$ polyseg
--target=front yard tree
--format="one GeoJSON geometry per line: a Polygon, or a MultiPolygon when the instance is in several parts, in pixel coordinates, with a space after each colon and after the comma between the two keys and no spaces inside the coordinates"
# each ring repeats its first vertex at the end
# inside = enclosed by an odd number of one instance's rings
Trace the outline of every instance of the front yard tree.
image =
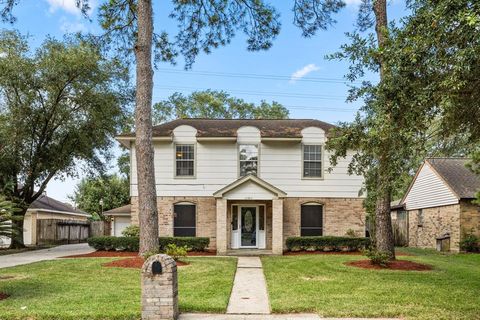
{"type": "MultiPolygon", "coordinates": [[[[133,53],[136,61],[136,106],[135,113],[136,149],[138,185],[138,204],[140,228],[140,254],[158,249],[158,214],[157,210],[152,139],[152,103],[153,75],[152,60],[156,63],[163,61],[173,63],[176,56],[181,55],[185,58],[187,68],[191,66],[200,53],[209,53],[214,49],[228,44],[239,29],[247,35],[247,49],[251,51],[266,50],[272,46],[272,41],[278,34],[280,30],[279,16],[273,8],[260,0],[213,0],[209,1],[197,0],[190,1],[172,0],[173,9],[169,16],[178,22],[178,31],[171,42],[167,32],[154,32],[152,0],[109,0],[102,3],[99,8],[99,22],[105,33],[101,38],[109,43],[123,58],[133,53]]],[[[4,21],[14,22],[12,10],[19,1],[7,0],[2,3],[3,7],[0,12],[4,21]]],[[[89,11],[89,0],[76,0],[77,7],[86,15],[89,11]]]]}
{"type": "Polygon", "coordinates": [[[92,178],[83,178],[77,185],[73,195],[69,198],[74,201],[78,208],[93,215],[96,215],[103,219],[102,212],[126,205],[130,203],[129,180],[122,176],[115,174],[92,178]]]}
{"type": "MultiPolygon", "coordinates": [[[[395,150],[393,142],[396,138],[396,133],[393,129],[392,104],[387,100],[382,99],[377,93],[374,86],[365,81],[363,86],[357,90],[352,90],[350,99],[365,97],[366,104],[363,115],[359,113],[354,123],[341,125],[335,134],[335,138],[329,140],[328,147],[334,150],[332,161],[335,165],[338,157],[344,157],[348,149],[358,150],[350,165],[350,170],[366,176],[366,187],[375,204],[375,243],[377,251],[388,254],[391,259],[395,259],[394,242],[390,214],[390,202],[395,178],[397,161],[394,157],[395,150]]],[[[358,18],[358,27],[362,32],[374,27],[375,34],[364,39],[357,33],[351,34],[354,44],[350,46],[343,46],[348,50],[336,57],[349,59],[353,62],[350,71],[349,80],[354,80],[363,76],[365,67],[380,74],[379,87],[388,75],[389,67],[382,57],[388,53],[386,46],[389,38],[389,28],[387,16],[387,5],[386,0],[364,0],[360,6],[358,18]],[[359,63],[357,58],[364,55],[367,50],[370,58],[359,63]]],[[[296,0],[294,9],[295,15],[294,24],[300,27],[305,37],[311,37],[319,30],[325,30],[336,21],[331,17],[346,5],[344,0],[325,1],[317,0],[296,0]]]]}
{"type": "Polygon", "coordinates": [[[155,125],[178,118],[198,118],[221,119],[287,119],[289,115],[289,111],[279,103],[274,101],[270,103],[263,101],[257,104],[247,102],[242,99],[231,96],[223,91],[208,90],[204,91],[198,91],[186,96],[180,93],[174,93],[167,99],[154,104],[153,109],[153,118],[155,125]]]}
{"type": "MultiPolygon", "coordinates": [[[[18,203],[23,208],[19,215],[24,215],[28,206],[42,194],[51,179],[76,175],[78,164],[83,164],[91,170],[103,170],[103,159],[109,156],[108,149],[112,143],[112,139],[124,118],[123,106],[128,105],[130,91],[127,86],[128,72],[118,61],[106,59],[99,48],[80,38],[70,38],[60,41],[48,38],[34,53],[30,49],[26,39],[16,32],[4,31],[0,33],[0,190],[18,203]]],[[[12,243],[13,247],[23,246],[22,232],[12,243]]],[[[21,230],[23,221],[17,221],[21,230]]]]}

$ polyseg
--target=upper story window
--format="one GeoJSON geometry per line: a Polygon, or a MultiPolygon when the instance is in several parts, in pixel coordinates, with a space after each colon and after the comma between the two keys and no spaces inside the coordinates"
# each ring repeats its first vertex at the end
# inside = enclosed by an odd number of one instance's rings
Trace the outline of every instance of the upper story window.
{"type": "Polygon", "coordinates": [[[303,178],[322,178],[322,145],[303,145],[303,178]]]}
{"type": "Polygon", "coordinates": [[[194,170],[195,164],[195,159],[194,144],[176,144],[175,156],[176,176],[179,177],[193,177],[195,173],[194,170]]]}
{"type": "Polygon", "coordinates": [[[258,145],[239,145],[239,160],[240,176],[244,176],[250,174],[257,175],[258,167],[258,145]]]}

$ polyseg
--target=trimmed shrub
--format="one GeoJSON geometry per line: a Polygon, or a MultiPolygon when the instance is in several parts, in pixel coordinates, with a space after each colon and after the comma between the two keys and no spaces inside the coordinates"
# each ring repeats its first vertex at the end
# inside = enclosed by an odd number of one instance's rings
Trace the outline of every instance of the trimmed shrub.
{"type": "MultiPolygon", "coordinates": [[[[124,237],[104,236],[102,237],[92,237],[87,240],[89,245],[97,250],[114,251],[112,250],[121,251],[139,252],[139,237],[124,237]]],[[[209,244],[209,238],[203,237],[159,237],[159,251],[164,252],[169,244],[174,244],[178,247],[188,247],[189,251],[205,251],[209,244]]]]}
{"type": "Polygon", "coordinates": [[[92,247],[97,250],[114,251],[112,250],[120,251],[124,251],[139,252],[139,237],[123,237],[105,236],[102,237],[92,237],[87,239],[87,243],[92,247]]]}
{"type": "Polygon", "coordinates": [[[122,236],[127,237],[134,237],[139,238],[140,234],[140,230],[139,226],[135,225],[128,225],[122,232],[122,236]]]}
{"type": "Polygon", "coordinates": [[[373,248],[368,248],[370,249],[366,249],[362,252],[371,260],[371,263],[375,265],[379,265],[385,267],[387,266],[390,259],[390,258],[389,254],[380,252],[373,248]]]}
{"type": "Polygon", "coordinates": [[[159,237],[159,247],[160,251],[165,251],[168,244],[174,244],[178,247],[182,247],[186,246],[190,249],[187,251],[205,251],[209,244],[210,239],[206,237],[159,237]]]}
{"type": "Polygon", "coordinates": [[[368,247],[370,243],[370,238],[348,237],[324,236],[309,236],[307,237],[289,237],[286,241],[286,245],[289,251],[299,251],[303,250],[308,251],[357,251],[362,250],[368,247]]]}
{"type": "Polygon", "coordinates": [[[480,252],[480,238],[472,234],[469,234],[465,235],[463,240],[460,243],[460,248],[462,251],[469,252],[480,252]]]}

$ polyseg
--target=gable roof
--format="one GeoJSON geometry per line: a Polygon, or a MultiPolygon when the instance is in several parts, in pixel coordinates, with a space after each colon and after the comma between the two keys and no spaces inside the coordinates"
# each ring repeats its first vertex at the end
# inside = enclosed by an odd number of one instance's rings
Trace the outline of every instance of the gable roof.
{"type": "MultiPolygon", "coordinates": [[[[194,127],[197,131],[197,137],[236,137],[237,131],[240,127],[247,126],[252,126],[259,129],[262,137],[271,138],[302,138],[301,131],[308,127],[317,127],[327,132],[336,126],[319,120],[311,119],[215,119],[191,118],[174,120],[160,125],[154,126],[152,131],[153,137],[170,137],[175,128],[182,125],[188,125],[194,127]]],[[[134,132],[124,134],[117,136],[126,138],[135,136],[134,132]]]]}
{"type": "Polygon", "coordinates": [[[29,207],[30,210],[38,210],[45,211],[60,212],[89,216],[89,214],[81,210],[75,208],[68,204],[59,201],[45,195],[42,195],[36,199],[29,207]]]}
{"type": "Polygon", "coordinates": [[[236,180],[230,184],[222,188],[214,193],[214,197],[219,198],[223,197],[223,195],[227,193],[248,182],[252,182],[258,185],[274,194],[278,197],[285,197],[287,194],[283,191],[279,189],[260,178],[254,175],[250,174],[236,180]]]}
{"type": "Polygon", "coordinates": [[[480,177],[467,168],[466,164],[471,160],[466,158],[430,158],[426,160],[435,171],[453,191],[459,199],[463,198],[468,199],[475,198],[476,192],[480,190],[480,177]]]}
{"type": "Polygon", "coordinates": [[[104,215],[126,215],[126,214],[130,215],[131,213],[131,204],[130,204],[123,206],[106,211],[103,212],[104,215]]]}

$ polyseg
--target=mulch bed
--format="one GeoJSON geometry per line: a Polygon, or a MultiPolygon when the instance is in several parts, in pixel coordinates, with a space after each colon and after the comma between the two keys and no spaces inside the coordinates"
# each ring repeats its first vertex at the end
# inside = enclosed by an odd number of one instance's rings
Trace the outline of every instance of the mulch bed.
{"type": "MultiPolygon", "coordinates": [[[[93,257],[134,257],[138,256],[138,252],[113,251],[96,251],[91,253],[85,254],[73,255],[61,257],[64,258],[72,258],[93,257]]],[[[203,252],[189,252],[188,251],[187,256],[214,256],[217,254],[213,251],[205,251],[203,252]]]]}
{"type": "Polygon", "coordinates": [[[428,265],[414,262],[406,260],[397,260],[389,262],[386,267],[372,264],[370,260],[360,260],[358,261],[346,262],[345,265],[361,268],[368,269],[379,269],[392,270],[415,271],[427,271],[432,270],[432,266],[428,265]]]}
{"type": "Polygon", "coordinates": [[[1,292],[0,293],[0,301],[8,298],[9,296],[8,294],[1,292]]]}
{"type": "MultiPolygon", "coordinates": [[[[322,251],[297,251],[293,252],[291,251],[288,251],[284,252],[284,255],[334,255],[363,255],[363,253],[359,251],[345,251],[347,252],[341,251],[330,251],[326,252],[322,251]]],[[[405,252],[395,252],[396,256],[411,256],[413,255],[405,252]]]]}
{"type": "MultiPolygon", "coordinates": [[[[103,267],[115,267],[128,268],[132,268],[141,269],[143,265],[145,260],[143,258],[136,256],[137,257],[124,259],[117,260],[102,264],[103,267]]],[[[178,267],[188,265],[188,263],[181,261],[177,261],[177,265],[178,267]]]]}

